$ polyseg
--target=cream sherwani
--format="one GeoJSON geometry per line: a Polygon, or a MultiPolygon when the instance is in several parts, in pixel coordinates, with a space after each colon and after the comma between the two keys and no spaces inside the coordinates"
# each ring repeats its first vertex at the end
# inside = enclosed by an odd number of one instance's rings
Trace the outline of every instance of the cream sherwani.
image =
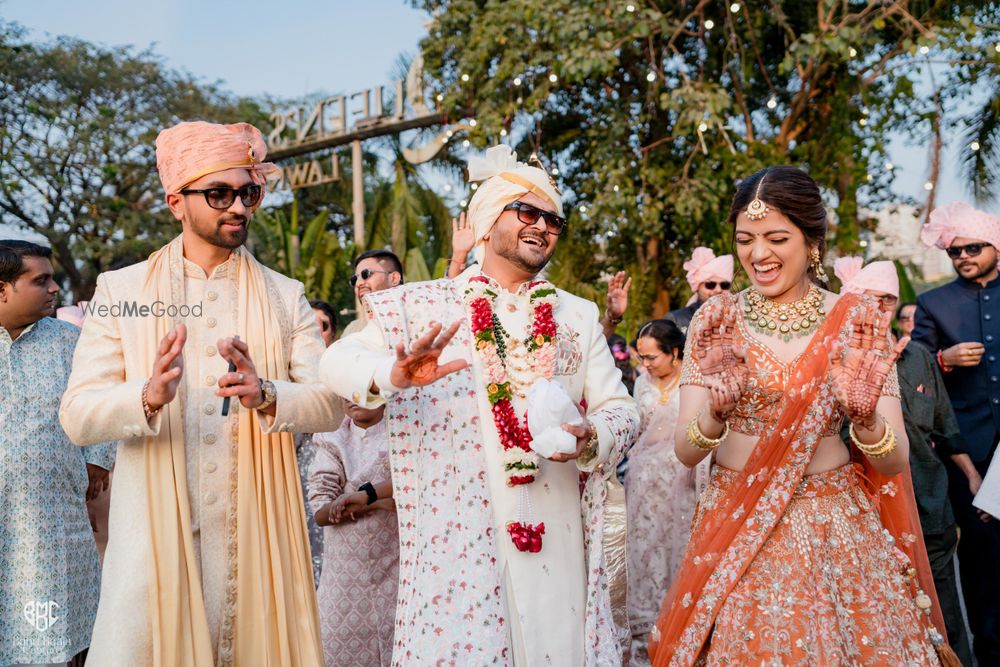
{"type": "MultiPolygon", "coordinates": [[[[159,433],[159,414],[147,424],[140,399],[148,361],[140,358],[134,342],[146,334],[140,317],[103,317],[95,310],[85,321],[61,411],[61,420],[71,439],[79,445],[121,438],[109,519],[110,537],[105,558],[101,595],[88,665],[148,665],[152,648],[150,621],[150,580],[152,575],[145,471],[143,466],[142,437],[159,433]]],[[[239,334],[235,261],[232,257],[208,275],[197,265],[184,259],[184,298],[187,305],[201,305],[202,311],[184,319],[189,334],[184,349],[183,379],[175,399],[181,401],[191,524],[213,650],[218,648],[220,627],[226,605],[227,531],[231,531],[235,483],[236,417],[242,406],[232,398],[229,417],[221,416],[222,399],[214,395],[219,377],[228,371],[228,362],[217,353],[218,339],[239,334]]],[[[266,269],[270,307],[285,311],[280,315],[289,325],[292,340],[287,344],[290,382],[274,381],[277,397],[276,417],[267,419],[268,431],[321,432],[335,427],[335,399],[316,382],[316,369],[324,347],[314,315],[303,295],[303,284],[266,269]]],[[[99,276],[92,307],[140,301],[148,261],[99,276]]]]}
{"type": "MultiPolygon", "coordinates": [[[[435,664],[442,660],[465,664],[555,665],[573,667],[603,662],[592,657],[604,649],[615,655],[613,632],[597,637],[599,624],[585,619],[596,605],[594,618],[606,611],[588,586],[588,577],[603,566],[590,562],[585,551],[586,511],[582,512],[578,465],[541,460],[538,481],[525,487],[508,487],[503,470],[502,450],[485,389],[484,368],[472,344],[462,295],[470,277],[480,273],[476,265],[455,279],[413,284],[365,297],[375,317],[361,332],[335,342],[324,355],[319,376],[330,389],[368,407],[387,401],[394,488],[400,519],[401,548],[400,586],[394,659],[396,665],[435,664]],[[411,343],[436,320],[447,325],[458,318],[465,324],[439,360],[466,359],[472,366],[423,389],[396,390],[388,380],[395,355],[389,351],[398,338],[411,343]],[[517,551],[504,526],[517,516],[520,490],[527,488],[536,521],[545,522],[544,546],[539,554],[517,551]],[[484,535],[467,535],[478,531],[474,513],[483,512],[484,535]],[[368,393],[373,382],[382,389],[380,397],[368,393]],[[483,608],[499,602],[495,613],[482,613],[483,608]],[[446,407],[440,418],[431,416],[443,403],[446,407]],[[434,551],[444,541],[452,546],[434,551]]],[[[635,436],[639,418],[601,334],[596,305],[560,290],[554,313],[558,327],[555,377],[575,401],[587,400],[589,418],[599,433],[599,455],[590,467],[615,462],[635,436]]],[[[528,329],[531,311],[526,286],[514,294],[498,288],[494,311],[512,338],[521,338],[528,329]]],[[[526,402],[515,395],[514,410],[523,416],[526,402]]]]}

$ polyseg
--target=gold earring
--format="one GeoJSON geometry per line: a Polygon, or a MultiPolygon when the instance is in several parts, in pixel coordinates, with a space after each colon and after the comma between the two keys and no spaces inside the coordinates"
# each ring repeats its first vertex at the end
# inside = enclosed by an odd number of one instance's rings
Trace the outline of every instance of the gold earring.
{"type": "Polygon", "coordinates": [[[819,251],[817,247],[813,247],[810,252],[811,266],[816,277],[824,283],[828,281],[828,277],[826,273],[821,260],[819,251]]]}

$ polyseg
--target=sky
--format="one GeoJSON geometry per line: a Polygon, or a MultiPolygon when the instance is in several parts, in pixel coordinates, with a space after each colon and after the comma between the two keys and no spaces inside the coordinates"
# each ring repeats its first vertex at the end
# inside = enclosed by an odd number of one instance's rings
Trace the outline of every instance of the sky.
{"type": "MultiPolygon", "coordinates": [[[[393,67],[400,54],[416,55],[428,17],[403,0],[286,0],[267,3],[256,0],[197,2],[190,0],[89,0],[0,0],[0,17],[27,27],[35,39],[65,34],[110,46],[131,45],[141,49],[152,48],[170,67],[190,73],[206,82],[220,82],[225,88],[241,95],[266,95],[284,98],[296,98],[319,92],[344,93],[391,84],[393,67]]],[[[924,202],[927,196],[928,152],[925,146],[912,146],[900,138],[890,144],[890,158],[896,170],[894,194],[924,202]]],[[[957,155],[967,148],[957,135],[948,138],[936,203],[972,198],[960,181],[957,155]]]]}

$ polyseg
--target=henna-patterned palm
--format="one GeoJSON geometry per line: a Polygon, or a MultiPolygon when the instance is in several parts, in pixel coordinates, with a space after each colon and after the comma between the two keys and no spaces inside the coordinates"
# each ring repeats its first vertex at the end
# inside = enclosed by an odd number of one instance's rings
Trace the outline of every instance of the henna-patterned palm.
{"type": "Polygon", "coordinates": [[[892,315],[873,308],[862,308],[854,315],[852,321],[852,331],[846,346],[839,343],[835,346],[831,360],[831,377],[835,397],[850,420],[856,424],[869,428],[875,428],[875,410],[884,384],[893,367],[909,340],[904,338],[891,348],[888,333],[892,315]]]}
{"type": "Polygon", "coordinates": [[[745,363],[745,350],[734,341],[734,334],[737,324],[738,311],[734,304],[728,304],[717,298],[704,305],[702,309],[707,310],[702,326],[695,334],[692,344],[692,353],[700,368],[703,379],[712,393],[712,407],[716,417],[724,421],[728,418],[745,391],[748,375],[748,369],[745,363]]]}

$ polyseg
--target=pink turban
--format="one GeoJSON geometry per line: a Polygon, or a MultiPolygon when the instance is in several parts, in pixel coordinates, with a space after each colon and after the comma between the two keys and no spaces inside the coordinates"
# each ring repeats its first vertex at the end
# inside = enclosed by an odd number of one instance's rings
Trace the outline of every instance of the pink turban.
{"type": "Polygon", "coordinates": [[[842,281],[841,294],[852,293],[862,293],[867,290],[871,290],[890,294],[899,298],[899,280],[897,271],[894,263],[890,261],[878,261],[872,262],[862,268],[863,262],[862,257],[852,256],[838,258],[834,263],[834,273],[842,281]]]}
{"type": "Polygon", "coordinates": [[[484,156],[470,156],[468,163],[468,182],[484,181],[478,188],[469,203],[467,217],[475,238],[475,255],[478,261],[482,262],[484,251],[484,237],[489,233],[504,207],[530,192],[551,203],[558,215],[564,216],[560,194],[544,170],[518,161],[513,149],[505,145],[497,145],[487,150],[484,156]]]}
{"type": "Polygon", "coordinates": [[[994,216],[978,210],[963,202],[955,202],[935,209],[930,213],[929,222],[921,228],[920,238],[929,247],[935,246],[942,249],[947,249],[957,236],[987,242],[1000,250],[1000,219],[994,216]]]}
{"type": "Polygon", "coordinates": [[[85,307],[88,302],[84,301],[74,305],[61,307],[56,310],[56,319],[66,321],[79,327],[82,327],[86,314],[85,307]]]}
{"type": "Polygon", "coordinates": [[[254,182],[263,186],[268,175],[280,169],[272,163],[262,162],[267,153],[267,147],[261,132],[248,122],[225,125],[200,121],[180,123],[160,132],[156,140],[157,169],[166,194],[176,193],[205,175],[235,168],[244,168],[250,170],[254,182]]]}
{"type": "Polygon", "coordinates": [[[698,287],[711,276],[717,276],[731,282],[734,274],[734,260],[732,255],[725,255],[717,257],[711,249],[706,247],[696,247],[693,252],[691,259],[683,264],[683,268],[687,271],[687,280],[693,291],[697,291],[698,287]]]}

